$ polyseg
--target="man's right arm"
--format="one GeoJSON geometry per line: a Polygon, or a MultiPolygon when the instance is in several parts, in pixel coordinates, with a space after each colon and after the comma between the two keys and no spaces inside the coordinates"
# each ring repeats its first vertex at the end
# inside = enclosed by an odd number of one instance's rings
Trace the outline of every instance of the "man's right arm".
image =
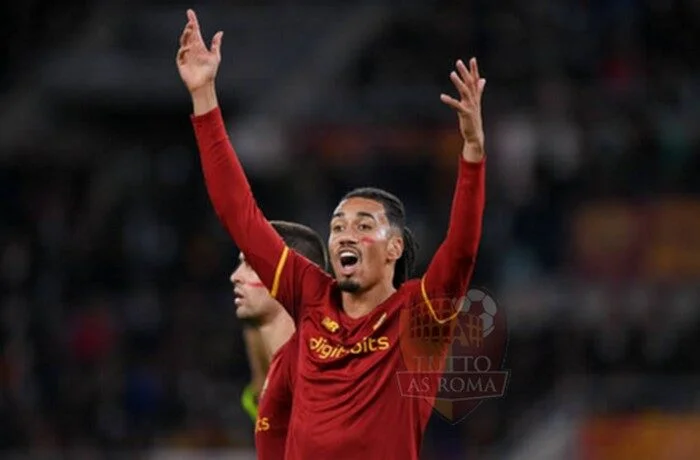
{"type": "Polygon", "coordinates": [[[267,287],[272,290],[278,265],[286,251],[284,242],[263,215],[254,199],[248,182],[234,149],[229,140],[220,108],[216,104],[206,112],[201,107],[211,105],[201,103],[197,95],[193,94],[194,115],[191,117],[199,150],[202,169],[208,194],[217,216],[239,249],[244,253],[247,260],[267,287]]]}
{"type": "Polygon", "coordinates": [[[275,298],[287,309],[291,316],[297,320],[299,315],[298,306],[306,302],[302,298],[302,282],[305,297],[318,295],[324,287],[326,277],[320,268],[287,247],[282,239],[260,210],[254,198],[243,169],[227,134],[221,111],[216,101],[214,87],[201,93],[193,93],[194,112],[192,120],[199,150],[207,190],[216,214],[237,246],[245,255],[246,259],[275,298]]]}
{"type": "Polygon", "coordinates": [[[242,168],[227,135],[215,91],[215,79],[221,59],[221,48],[223,32],[219,31],[214,36],[209,47],[204,43],[196,13],[190,9],[187,13],[187,21],[182,33],[176,59],[179,74],[192,97],[194,113],[192,117],[208,193],[218,217],[248,261],[275,298],[280,301],[296,320],[299,316],[296,306],[304,304],[307,294],[315,294],[316,285],[323,285],[322,271],[306,259],[290,251],[259,209],[254,199],[242,168]],[[305,299],[301,299],[302,280],[304,280],[304,291],[305,299]],[[314,275],[307,278],[307,272],[314,275]]]}

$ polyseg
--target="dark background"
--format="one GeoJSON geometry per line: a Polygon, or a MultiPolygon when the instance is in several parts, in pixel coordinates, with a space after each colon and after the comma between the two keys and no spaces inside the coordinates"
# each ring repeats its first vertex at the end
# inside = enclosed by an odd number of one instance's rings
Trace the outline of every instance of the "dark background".
{"type": "Polygon", "coordinates": [[[425,442],[424,459],[554,458],[611,459],[642,458],[700,458],[698,356],[700,312],[700,155],[700,84],[697,55],[700,31],[700,3],[692,1],[612,0],[295,2],[283,1],[140,2],[128,6],[108,0],[58,4],[40,0],[4,5],[0,73],[0,449],[21,453],[65,452],[68,457],[100,458],[113,452],[138,452],[155,457],[164,449],[182,449],[197,459],[223,448],[229,458],[250,458],[253,426],[240,409],[239,393],[250,377],[227,280],[237,252],[215,218],[205,192],[189,118],[190,102],[173,62],[187,6],[196,8],[206,37],[225,30],[218,90],[230,131],[266,216],[308,223],[326,236],[329,214],[344,191],[367,183],[391,190],[406,202],[409,223],[421,244],[419,262],[423,268],[444,234],[460,144],[454,114],[439,102],[439,92],[451,91],[448,75],[456,59],[477,56],[486,81],[484,115],[489,159],[487,209],[475,283],[492,291],[509,318],[510,336],[507,363],[512,375],[506,398],[486,403],[457,427],[434,419],[425,442]]]}

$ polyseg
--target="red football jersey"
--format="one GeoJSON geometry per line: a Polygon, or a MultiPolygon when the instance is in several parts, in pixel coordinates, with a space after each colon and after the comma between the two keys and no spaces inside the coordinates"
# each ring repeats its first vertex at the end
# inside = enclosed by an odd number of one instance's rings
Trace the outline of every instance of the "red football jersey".
{"type": "Polygon", "coordinates": [[[393,295],[369,314],[359,319],[349,318],[340,308],[323,297],[318,302],[307,304],[303,311],[300,326],[300,350],[292,419],[289,426],[287,459],[418,459],[424,430],[431,413],[432,405],[427,401],[435,396],[434,386],[422,394],[423,398],[408,397],[402,393],[398,379],[399,374],[408,371],[411,364],[400,341],[406,338],[402,313],[421,304],[420,280],[413,280],[406,283],[393,295]]]}
{"type": "Polygon", "coordinates": [[[288,342],[283,345],[273,357],[267,375],[260,397],[255,433],[255,441],[258,460],[282,460],[284,456],[288,429],[292,408],[292,400],[296,368],[298,344],[298,336],[295,332],[288,342]]]}
{"type": "MultiPolygon", "coordinates": [[[[466,292],[473,270],[480,237],[484,202],[484,163],[469,163],[460,158],[458,176],[447,234],[421,279],[408,281],[400,289],[368,315],[353,320],[344,313],[335,280],[314,264],[288,248],[257,206],[242,168],[227,135],[219,108],[193,119],[208,193],[218,217],[260,278],[296,321],[299,337],[297,375],[285,459],[377,460],[418,458],[425,426],[430,414],[432,400],[437,392],[437,385],[428,386],[421,397],[405,397],[399,384],[402,372],[415,370],[413,343],[406,331],[417,325],[430,331],[450,326],[456,315],[453,304],[440,300],[460,297],[466,292]]],[[[431,357],[443,358],[451,341],[447,340],[428,347],[431,357]]]]}

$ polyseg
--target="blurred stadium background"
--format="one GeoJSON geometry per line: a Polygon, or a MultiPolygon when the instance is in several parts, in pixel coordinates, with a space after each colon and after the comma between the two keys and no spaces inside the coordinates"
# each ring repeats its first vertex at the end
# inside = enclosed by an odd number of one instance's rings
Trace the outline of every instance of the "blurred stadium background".
{"type": "Polygon", "coordinates": [[[228,277],[237,252],[216,220],[206,197],[189,119],[190,100],[177,74],[174,58],[186,6],[196,8],[207,37],[220,29],[226,31],[218,88],[231,133],[264,211],[271,218],[300,220],[326,234],[328,214],[344,190],[369,183],[392,190],[406,201],[410,221],[422,245],[420,261],[423,267],[445,231],[459,145],[454,114],[439,103],[438,93],[451,90],[448,75],[456,57],[477,56],[488,82],[484,105],[490,167],[484,235],[474,284],[489,287],[507,313],[511,330],[507,365],[512,375],[505,399],[486,403],[457,427],[431,420],[423,459],[700,459],[700,199],[700,78],[697,55],[700,38],[700,3],[691,0],[427,1],[293,1],[121,2],[102,0],[63,4],[37,0],[4,4],[0,71],[0,446],[3,458],[32,458],[64,452],[64,458],[103,458],[118,452],[133,458],[253,458],[252,425],[240,409],[239,394],[249,377],[238,321],[234,318],[228,277]]]}

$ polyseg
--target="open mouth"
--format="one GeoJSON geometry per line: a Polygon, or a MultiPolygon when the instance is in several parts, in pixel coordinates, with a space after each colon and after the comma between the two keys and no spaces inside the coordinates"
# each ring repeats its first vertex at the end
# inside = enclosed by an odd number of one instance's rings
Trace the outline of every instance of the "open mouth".
{"type": "Polygon", "coordinates": [[[339,254],[339,260],[343,274],[348,275],[352,273],[360,260],[359,255],[355,251],[344,249],[339,254]]]}

